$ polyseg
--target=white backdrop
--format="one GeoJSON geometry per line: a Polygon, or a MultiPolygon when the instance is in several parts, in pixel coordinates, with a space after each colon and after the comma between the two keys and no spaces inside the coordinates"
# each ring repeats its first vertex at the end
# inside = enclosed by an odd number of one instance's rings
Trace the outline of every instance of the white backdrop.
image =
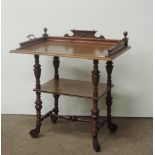
{"type": "MultiPolygon", "coordinates": [[[[2,0],[2,114],[35,114],[34,104],[35,98],[35,93],[31,90],[34,88],[35,80],[33,73],[33,67],[34,61],[33,56],[25,55],[10,54],[8,50],[18,47],[18,43],[26,40],[26,36],[33,33],[36,37],[40,37],[43,33],[42,29],[47,26],[49,35],[63,35],[73,28],[90,30],[94,29],[98,31],[97,35],[103,34],[107,38],[116,38],[120,39],[123,37],[122,33],[126,30],[128,31],[129,43],[132,47],[130,50],[115,60],[114,59],[113,82],[115,86],[113,90],[113,106],[112,108],[114,116],[147,117],[152,117],[152,50],[152,0],[97,0],[43,0],[2,0]]],[[[86,60],[61,58],[60,70],[60,77],[84,80],[91,80],[92,61],[86,60]]],[[[59,101],[60,113],[63,114],[76,114],[89,115],[92,104],[91,100],[83,99],[72,97],[61,96],[59,101]]],[[[45,82],[53,77],[52,57],[41,57],[42,72],[41,83],[45,82]]],[[[53,107],[53,98],[51,94],[42,94],[43,107],[42,112],[44,113],[53,107]]],[[[99,81],[106,81],[105,62],[100,62],[101,80],[99,81]]],[[[106,107],[103,97],[99,104],[101,108],[100,114],[104,116],[106,107]]]]}

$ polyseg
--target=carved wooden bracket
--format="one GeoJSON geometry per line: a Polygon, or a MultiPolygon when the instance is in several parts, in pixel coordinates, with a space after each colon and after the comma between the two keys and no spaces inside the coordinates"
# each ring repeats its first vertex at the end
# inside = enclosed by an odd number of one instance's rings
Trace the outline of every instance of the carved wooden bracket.
{"type": "Polygon", "coordinates": [[[95,35],[97,31],[93,30],[92,31],[86,30],[78,30],[72,29],[74,30],[70,30],[74,33],[73,34],[72,36],[69,36],[69,34],[65,34],[64,37],[75,37],[88,38],[98,38],[105,39],[105,38],[102,34],[100,37],[96,37],[95,35]]]}
{"type": "Polygon", "coordinates": [[[95,33],[98,32],[94,30],[92,31],[78,30],[72,29],[74,30],[70,30],[73,32],[73,36],[76,37],[95,37],[95,33]]]}

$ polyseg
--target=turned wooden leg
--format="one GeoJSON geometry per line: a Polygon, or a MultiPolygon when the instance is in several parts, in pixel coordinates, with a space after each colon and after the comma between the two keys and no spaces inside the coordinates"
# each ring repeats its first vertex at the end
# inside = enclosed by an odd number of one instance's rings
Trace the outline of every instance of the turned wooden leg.
{"type": "MultiPolygon", "coordinates": [[[[58,94],[53,94],[54,100],[54,110],[52,114],[51,115],[51,121],[54,123],[58,122],[57,121],[59,109],[58,108],[58,100],[60,95],[58,94]]],[[[55,56],[53,58],[53,64],[55,72],[54,73],[54,78],[55,80],[59,80],[59,76],[58,69],[60,64],[59,57],[55,56]]]]}
{"type": "MultiPolygon", "coordinates": [[[[117,125],[113,123],[112,124],[111,110],[112,102],[111,89],[110,89],[107,93],[106,101],[107,107],[107,127],[111,132],[115,132],[117,129],[117,125]]],[[[113,62],[111,61],[107,61],[106,65],[107,77],[107,87],[110,87],[111,88],[112,82],[111,77],[112,72],[113,68],[113,62]]]]}
{"type": "Polygon", "coordinates": [[[54,124],[55,123],[57,122],[59,109],[58,108],[58,99],[60,95],[56,94],[53,94],[54,100],[54,110],[52,114],[51,115],[51,120],[54,124]]]}
{"type": "Polygon", "coordinates": [[[96,152],[99,152],[100,150],[100,145],[98,141],[97,134],[98,136],[98,130],[97,125],[99,113],[98,106],[98,87],[99,77],[99,73],[100,73],[98,69],[98,60],[93,60],[94,67],[92,72],[92,76],[93,90],[93,107],[91,111],[92,113],[92,121],[93,119],[92,128],[92,133],[93,143],[93,147],[96,152]]]}
{"type": "MultiPolygon", "coordinates": [[[[41,124],[41,112],[42,104],[41,97],[41,93],[36,91],[36,99],[35,103],[36,113],[36,128],[31,130],[30,133],[31,137],[36,138],[38,138],[40,132],[41,124]]],[[[34,69],[34,73],[36,80],[36,90],[39,90],[40,88],[40,81],[41,69],[41,65],[39,63],[39,55],[36,55],[34,56],[35,60],[34,69]]]]}

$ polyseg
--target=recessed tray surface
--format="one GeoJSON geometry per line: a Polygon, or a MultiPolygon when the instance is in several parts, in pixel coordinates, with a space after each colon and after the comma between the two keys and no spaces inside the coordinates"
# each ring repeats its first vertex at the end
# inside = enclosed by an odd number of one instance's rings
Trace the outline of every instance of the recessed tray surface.
{"type": "Polygon", "coordinates": [[[108,49],[110,49],[118,44],[120,40],[110,40],[106,39],[90,40],[74,40],[63,37],[50,37],[45,41],[43,41],[26,47],[22,47],[15,50],[12,50],[11,53],[29,54],[36,55],[58,56],[63,57],[82,58],[87,59],[107,60],[112,60],[123,52],[127,50],[127,48],[122,49],[110,56],[107,56],[108,49]]]}

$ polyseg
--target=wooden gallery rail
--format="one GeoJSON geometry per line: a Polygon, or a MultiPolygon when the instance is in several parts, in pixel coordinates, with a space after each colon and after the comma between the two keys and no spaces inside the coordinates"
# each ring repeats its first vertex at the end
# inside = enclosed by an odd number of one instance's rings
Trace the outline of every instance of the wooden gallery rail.
{"type": "Polygon", "coordinates": [[[128,43],[127,32],[124,32],[124,38],[120,40],[107,39],[102,35],[98,37],[95,36],[96,31],[72,30],[73,34],[74,35],[70,36],[66,33],[63,37],[53,36],[48,36],[47,32],[47,28],[44,28],[44,32],[43,36],[39,38],[35,38],[34,35],[30,35],[27,37],[31,40],[24,42],[20,43],[20,47],[9,52],[14,53],[27,54],[34,55],[35,62],[34,67],[34,73],[36,80],[36,85],[34,90],[36,93],[36,99],[35,103],[36,113],[36,124],[35,128],[30,131],[31,138],[38,138],[40,131],[42,121],[49,116],[54,124],[57,122],[58,118],[70,120],[74,122],[77,121],[91,123],[92,125],[92,135],[93,147],[96,152],[100,152],[100,145],[98,139],[98,133],[99,129],[103,126],[106,121],[107,127],[111,132],[115,132],[117,129],[117,125],[112,122],[111,112],[112,100],[111,89],[113,85],[112,84],[111,76],[113,68],[113,64],[112,60],[116,58],[122,54],[129,49],[128,43]],[[92,82],[66,79],[59,78],[59,73],[58,71],[60,63],[60,57],[76,58],[87,59],[93,62],[92,78],[92,82]],[[60,95],[66,95],[71,96],[82,97],[92,99],[93,103],[91,111],[91,120],[75,116],[65,116],[59,115],[58,102],[60,95]],[[41,70],[41,66],[39,62],[39,55],[53,56],[54,78],[42,85],[40,83],[41,70]],[[41,92],[52,93],[54,98],[54,108],[47,113],[43,116],[41,116],[42,103],[41,98],[41,92]],[[100,76],[100,72],[98,66],[99,60],[106,60],[107,83],[99,83],[100,76]],[[103,117],[99,116],[98,101],[106,93],[107,116],[103,117]]]}

